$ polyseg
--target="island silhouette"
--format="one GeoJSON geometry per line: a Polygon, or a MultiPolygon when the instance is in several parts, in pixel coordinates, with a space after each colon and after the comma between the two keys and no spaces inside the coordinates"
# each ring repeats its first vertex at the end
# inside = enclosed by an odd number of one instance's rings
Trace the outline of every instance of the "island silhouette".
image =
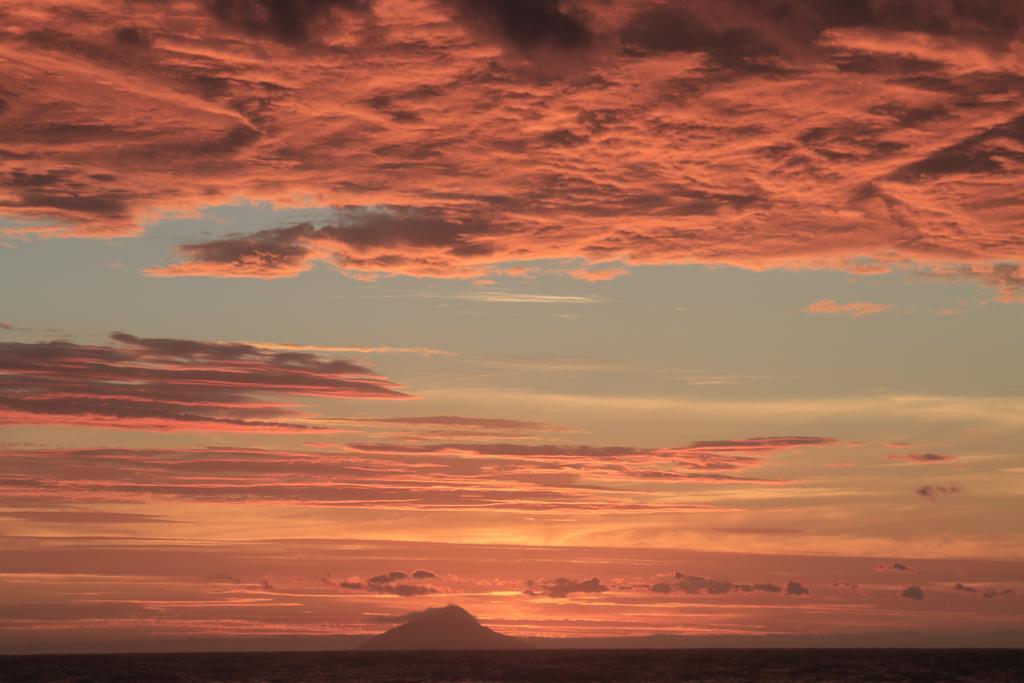
{"type": "Polygon", "coordinates": [[[500,650],[531,649],[533,646],[520,639],[498,633],[482,625],[471,613],[456,605],[449,605],[445,607],[431,608],[409,614],[402,618],[403,623],[364,642],[357,649],[367,651],[393,650],[397,651],[430,650],[500,650]]]}

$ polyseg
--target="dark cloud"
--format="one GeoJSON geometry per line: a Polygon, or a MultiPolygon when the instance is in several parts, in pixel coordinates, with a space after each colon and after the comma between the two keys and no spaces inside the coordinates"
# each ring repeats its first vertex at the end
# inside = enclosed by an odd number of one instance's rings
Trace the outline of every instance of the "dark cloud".
{"type": "Polygon", "coordinates": [[[799,582],[789,581],[786,586],[785,593],[786,595],[801,596],[810,594],[810,590],[799,582]]]}
{"type": "Polygon", "coordinates": [[[150,39],[145,31],[135,27],[129,26],[114,28],[113,35],[117,43],[133,47],[144,48],[150,47],[150,39]]]}
{"type": "Polygon", "coordinates": [[[437,275],[460,260],[489,254],[490,250],[485,238],[496,230],[486,222],[452,219],[437,211],[404,207],[340,210],[338,224],[316,227],[306,223],[182,246],[177,249],[187,260],[183,263],[150,271],[158,275],[217,275],[249,277],[276,277],[292,275],[310,269],[315,261],[326,261],[341,269],[373,273],[398,267],[419,275],[437,275]],[[410,256],[410,250],[420,254],[410,256]]]}
{"type": "Polygon", "coordinates": [[[577,135],[567,129],[558,129],[544,134],[541,138],[545,144],[566,147],[574,147],[587,142],[588,138],[584,136],[577,135]]]}
{"type": "Polygon", "coordinates": [[[206,0],[211,15],[224,24],[239,29],[252,36],[267,37],[282,43],[296,45],[308,42],[317,28],[329,23],[335,11],[364,14],[372,9],[372,0],[206,0]]]}
{"type": "Polygon", "coordinates": [[[890,177],[897,180],[912,182],[928,176],[943,176],[964,174],[1015,175],[1020,162],[1024,160],[1024,153],[1019,149],[1024,140],[1024,114],[979,132],[929,154],[923,158],[906,165],[895,171],[890,177]]]}
{"type": "Polygon", "coordinates": [[[406,597],[436,593],[436,589],[429,586],[398,583],[400,581],[408,579],[409,575],[401,571],[393,571],[386,574],[375,576],[367,580],[366,587],[370,592],[391,594],[406,597]]]}
{"type": "Polygon", "coordinates": [[[404,584],[398,584],[389,588],[388,592],[404,597],[409,597],[430,594],[438,592],[433,587],[404,584]]]}
{"type": "Polygon", "coordinates": [[[979,595],[984,598],[989,599],[1007,596],[1015,594],[1015,590],[1007,589],[1000,590],[989,587],[982,588],[978,588],[960,583],[956,583],[953,590],[979,595]]]}
{"type": "Polygon", "coordinates": [[[782,593],[782,587],[766,582],[746,584],[687,574],[683,572],[675,572],[671,581],[654,583],[651,587],[652,592],[662,593],[681,592],[689,594],[701,594],[716,595],[730,593],[746,593],[755,592],[782,593]]]}
{"type": "MultiPolygon", "coordinates": [[[[751,590],[772,593],[781,593],[782,589],[780,586],[769,583],[756,583],[751,586],[751,590]]],[[[746,583],[740,585],[742,592],[748,592],[746,583]]]]}
{"type": "MultiPolygon", "coordinates": [[[[41,211],[47,213],[91,216],[98,219],[115,220],[126,219],[130,214],[131,203],[140,199],[129,190],[107,187],[107,183],[101,182],[79,176],[67,169],[48,169],[43,172],[28,172],[17,168],[5,173],[0,173],[0,182],[7,190],[8,196],[0,200],[0,208],[12,209],[23,208],[41,211]]],[[[73,135],[73,129],[51,130],[52,135],[61,136],[73,135]]]]}
{"type": "Polygon", "coordinates": [[[925,593],[919,586],[911,586],[902,590],[899,597],[918,601],[925,600],[925,593]]]}
{"type": "Polygon", "coordinates": [[[899,0],[712,0],[691,0],[687,2],[660,2],[639,11],[629,26],[640,24],[648,29],[640,34],[665,49],[696,51],[714,51],[729,34],[753,44],[755,49],[767,50],[785,48],[791,51],[812,46],[825,31],[836,29],[874,29],[915,32],[944,36],[958,36],[1003,45],[1015,36],[1024,15],[1022,9],[1002,0],[980,0],[976,2],[899,0]]]}
{"type": "Polygon", "coordinates": [[[702,593],[714,594],[731,592],[735,586],[730,582],[726,581],[721,581],[703,577],[676,572],[673,587],[676,590],[691,594],[702,593]]]}
{"type": "Polygon", "coordinates": [[[562,49],[578,49],[590,47],[594,36],[581,11],[571,3],[564,0],[441,0],[447,5],[454,9],[458,19],[483,33],[497,38],[524,52],[543,47],[562,49]]]}
{"type": "Polygon", "coordinates": [[[886,564],[881,564],[876,567],[876,571],[883,572],[912,572],[913,570],[908,566],[899,562],[893,562],[886,564]]]}
{"type": "Polygon", "coordinates": [[[745,69],[756,68],[755,58],[776,51],[773,47],[748,26],[737,23],[731,25],[717,22],[709,16],[703,16],[684,3],[662,3],[638,11],[622,29],[619,37],[628,49],[657,52],[705,52],[720,65],[745,69]]]}
{"type": "Polygon", "coordinates": [[[418,579],[425,579],[436,578],[436,574],[430,571],[426,570],[417,570],[412,573],[413,578],[418,579]]]}
{"type": "Polygon", "coordinates": [[[923,485],[914,490],[917,495],[931,500],[935,500],[940,497],[955,495],[963,492],[963,488],[960,484],[951,483],[947,485],[923,485]]]}
{"type": "MultiPolygon", "coordinates": [[[[580,581],[562,578],[539,584],[539,592],[550,597],[563,598],[575,593],[602,593],[610,590],[607,586],[603,585],[597,577],[580,581]]],[[[525,592],[531,594],[538,594],[531,588],[525,592]]],[[[528,585],[533,586],[532,581],[528,585]]]]}
{"type": "Polygon", "coordinates": [[[266,350],[246,344],[170,339],[146,339],[115,332],[112,346],[87,346],[68,342],[0,343],[0,423],[66,423],[125,428],[220,430],[309,430],[315,428],[293,422],[297,414],[288,404],[267,402],[266,395],[298,395],[341,398],[404,398],[393,384],[360,365],[307,352],[266,350]]]}
{"type": "MultiPolygon", "coordinates": [[[[287,274],[306,269],[306,260],[312,251],[304,243],[305,238],[315,235],[317,231],[311,226],[304,224],[287,228],[266,230],[243,236],[233,236],[215,240],[181,246],[177,250],[189,259],[190,263],[211,266],[231,267],[234,274],[255,276],[273,274],[287,274]]],[[[164,269],[170,273],[189,274],[194,271],[164,269]]]]}
{"type": "Polygon", "coordinates": [[[919,453],[915,454],[892,454],[886,456],[886,460],[895,461],[902,461],[920,463],[924,464],[931,463],[951,461],[956,459],[955,456],[942,455],[931,453],[919,453]]]}
{"type": "Polygon", "coordinates": [[[915,0],[787,0],[694,0],[687,2],[657,2],[642,6],[621,29],[620,38],[627,48],[658,52],[705,52],[717,65],[748,70],[766,68],[765,59],[775,57],[804,58],[813,50],[825,31],[836,29],[863,29],[917,32],[945,36],[956,36],[984,42],[992,46],[1005,46],[1015,35],[1024,14],[1010,3],[992,0],[977,4],[943,0],[921,2],[915,0]]]}

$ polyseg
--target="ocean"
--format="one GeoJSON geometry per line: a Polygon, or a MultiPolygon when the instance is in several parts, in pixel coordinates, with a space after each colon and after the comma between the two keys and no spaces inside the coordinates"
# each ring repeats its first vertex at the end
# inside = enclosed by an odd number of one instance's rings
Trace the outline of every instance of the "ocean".
{"type": "Polygon", "coordinates": [[[904,681],[977,681],[991,683],[1024,681],[1024,650],[546,650],[487,652],[297,652],[0,656],[0,681],[7,683],[117,683],[232,681],[296,683],[335,681],[435,682],[538,681],[542,682],[629,681],[851,681],[878,683],[904,681]]]}

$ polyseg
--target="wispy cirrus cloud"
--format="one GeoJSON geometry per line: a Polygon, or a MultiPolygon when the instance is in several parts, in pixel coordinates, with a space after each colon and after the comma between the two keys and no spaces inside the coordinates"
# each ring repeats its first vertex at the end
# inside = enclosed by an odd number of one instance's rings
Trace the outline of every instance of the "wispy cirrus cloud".
{"type": "MultiPolygon", "coordinates": [[[[133,449],[129,448],[68,449],[7,447],[0,465],[0,496],[10,500],[48,502],[59,506],[168,500],[231,504],[261,504],[363,509],[441,511],[480,510],[562,514],[698,513],[731,509],[712,502],[696,502],[678,497],[679,486],[700,487],[711,485],[776,486],[790,482],[749,476],[742,471],[759,466],[767,455],[797,447],[830,444],[834,440],[818,437],[761,437],[752,439],[695,442],[688,447],[666,449],[493,443],[358,444],[309,450],[244,448],[133,449]],[[652,489],[654,484],[673,487],[660,492],[652,489]]],[[[509,420],[441,416],[371,424],[426,428],[436,423],[507,429],[509,420]]],[[[227,349],[193,341],[186,346],[197,354],[234,354],[227,349]]],[[[155,340],[146,346],[167,355],[169,340],[155,340]]],[[[518,422],[515,426],[532,429],[532,423],[518,422]]],[[[185,342],[173,339],[175,349],[185,342]]]]}
{"type": "Polygon", "coordinates": [[[598,303],[602,300],[591,296],[567,295],[551,295],[490,291],[480,291],[478,292],[468,292],[451,296],[463,300],[487,303],[518,303],[559,304],[589,304],[598,303]]]}
{"type": "Polygon", "coordinates": [[[350,447],[360,452],[387,454],[442,454],[509,458],[574,460],[589,461],[595,464],[618,460],[633,460],[655,464],[659,462],[667,463],[693,470],[710,471],[742,469],[757,466],[767,455],[796,448],[835,445],[839,441],[828,437],[799,437],[757,437],[746,439],[697,441],[683,447],[649,448],[548,444],[544,445],[509,443],[449,443],[441,442],[419,445],[388,443],[350,443],[350,447]]]}
{"type": "Polygon", "coordinates": [[[910,454],[891,454],[884,456],[887,461],[898,461],[922,464],[928,464],[942,462],[949,462],[955,460],[957,456],[944,455],[932,453],[914,453],[910,454]]]}
{"type": "Polygon", "coordinates": [[[483,418],[447,415],[431,416],[384,417],[374,418],[345,418],[349,422],[383,426],[450,427],[471,428],[483,431],[500,430],[562,431],[566,428],[548,423],[500,418],[483,418]]]}
{"type": "Polygon", "coordinates": [[[553,444],[468,442],[454,443],[436,439],[425,443],[382,443],[358,442],[347,444],[354,452],[381,457],[425,457],[486,463],[488,468],[511,467],[525,477],[554,477],[554,481],[567,477],[572,481],[588,482],[597,486],[631,487],[655,484],[710,484],[760,486],[776,486],[793,482],[791,480],[756,477],[746,471],[760,467],[770,455],[801,447],[831,445],[837,443],[834,439],[822,437],[759,437],[750,439],[696,442],[684,447],[650,448],[553,444]]]}
{"type": "Polygon", "coordinates": [[[60,506],[160,500],[245,505],[301,506],[326,509],[368,509],[406,511],[482,511],[546,514],[580,514],[703,513],[728,509],[722,506],[648,495],[645,478],[625,469],[610,480],[593,476],[588,467],[532,466],[516,459],[501,464],[474,459],[454,459],[445,454],[410,454],[400,457],[339,450],[275,450],[251,448],[134,449],[118,448],[80,449],[35,449],[5,448],[0,463],[0,497],[23,508],[27,502],[60,506]]]}
{"type": "Polygon", "coordinates": [[[302,344],[248,341],[240,342],[257,348],[278,351],[285,351],[347,354],[351,353],[366,354],[408,354],[428,357],[433,356],[456,356],[454,352],[426,347],[367,346],[347,346],[312,344],[302,344]]]}

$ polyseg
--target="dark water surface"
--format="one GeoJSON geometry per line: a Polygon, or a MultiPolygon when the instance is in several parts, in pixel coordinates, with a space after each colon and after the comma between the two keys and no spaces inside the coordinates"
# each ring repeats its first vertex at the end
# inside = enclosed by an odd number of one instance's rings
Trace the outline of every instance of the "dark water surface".
{"type": "Polygon", "coordinates": [[[1024,681],[1024,650],[816,650],[607,650],[397,653],[369,652],[196,653],[182,654],[52,655],[0,657],[0,680],[5,683],[36,682],[101,682],[258,681],[262,682],[365,681],[758,681],[970,681],[997,682],[1024,681]]]}

